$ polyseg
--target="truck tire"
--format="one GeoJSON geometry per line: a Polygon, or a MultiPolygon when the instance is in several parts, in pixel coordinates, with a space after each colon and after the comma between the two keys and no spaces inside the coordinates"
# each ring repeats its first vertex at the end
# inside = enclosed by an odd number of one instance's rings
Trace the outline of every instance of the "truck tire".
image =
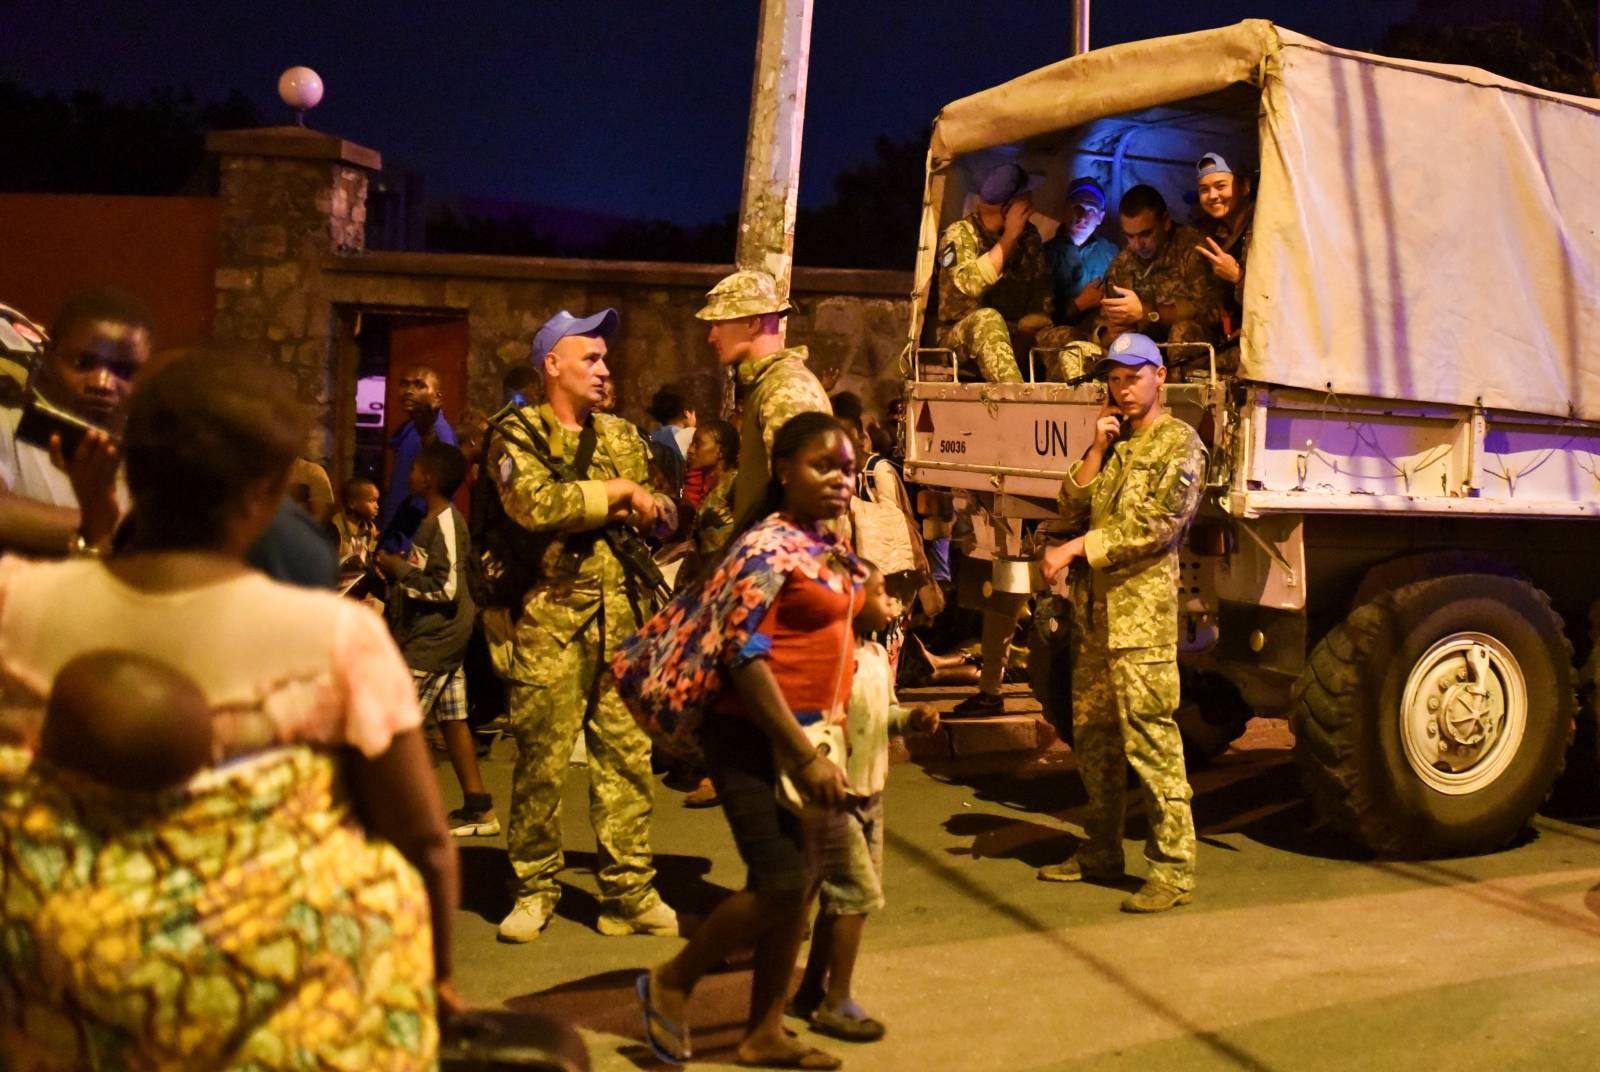
{"type": "MultiPolygon", "coordinates": [[[[1175,716],[1183,739],[1186,765],[1190,770],[1204,767],[1221,755],[1242,734],[1251,714],[1234,685],[1219,676],[1194,672],[1180,665],[1181,705],[1175,716]]],[[[1070,746],[1073,740],[1072,709],[1070,604],[1056,597],[1047,595],[1036,602],[1029,647],[1028,666],[1030,688],[1061,740],[1070,746]]]]}
{"type": "Polygon", "coordinates": [[[1225,678],[1217,674],[1199,672],[1180,665],[1180,706],[1175,715],[1183,739],[1186,763],[1191,769],[1208,765],[1223,754],[1243,734],[1252,713],[1237,688],[1225,678]]]}
{"type": "Polygon", "coordinates": [[[1059,738],[1070,746],[1073,738],[1072,717],[1072,684],[1071,607],[1068,601],[1054,595],[1042,595],[1036,599],[1030,628],[1027,667],[1030,690],[1041,705],[1046,719],[1055,729],[1059,738]]]}
{"type": "Polygon", "coordinates": [[[1381,855],[1408,858],[1462,855],[1497,850],[1515,838],[1547,797],[1559,774],[1574,730],[1576,703],[1570,643],[1545,594],[1524,580],[1487,574],[1461,574],[1413,583],[1376,596],[1354,610],[1318,644],[1296,686],[1290,718],[1295,737],[1294,753],[1309,794],[1323,818],[1381,855]]]}

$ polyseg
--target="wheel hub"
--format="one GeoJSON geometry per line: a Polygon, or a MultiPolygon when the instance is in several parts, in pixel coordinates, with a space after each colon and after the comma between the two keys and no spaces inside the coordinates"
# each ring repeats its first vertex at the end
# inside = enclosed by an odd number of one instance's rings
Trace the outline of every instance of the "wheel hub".
{"type": "Polygon", "coordinates": [[[1451,795],[1479,791],[1498,777],[1513,758],[1526,727],[1527,709],[1526,687],[1522,671],[1508,648],[1496,638],[1480,633],[1458,633],[1440,640],[1418,659],[1409,676],[1402,705],[1402,739],[1410,768],[1430,787],[1451,795]]]}

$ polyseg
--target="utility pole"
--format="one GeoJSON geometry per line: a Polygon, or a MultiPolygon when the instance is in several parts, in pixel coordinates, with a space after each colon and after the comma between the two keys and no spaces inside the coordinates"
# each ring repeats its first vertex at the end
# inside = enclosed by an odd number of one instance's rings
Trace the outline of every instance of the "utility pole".
{"type": "Polygon", "coordinates": [[[1090,16],[1091,0],[1072,0],[1073,4],[1072,20],[1071,55],[1080,55],[1090,50],[1090,16]]]}
{"type": "Polygon", "coordinates": [[[776,277],[780,296],[789,293],[806,95],[813,0],[762,0],[735,261],[740,269],[761,269],[776,277]]]}

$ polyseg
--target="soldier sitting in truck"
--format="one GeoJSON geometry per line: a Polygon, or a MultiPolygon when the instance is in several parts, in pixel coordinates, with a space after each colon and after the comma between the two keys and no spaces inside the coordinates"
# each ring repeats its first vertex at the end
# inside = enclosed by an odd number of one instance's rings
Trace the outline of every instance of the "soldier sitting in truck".
{"type": "Polygon", "coordinates": [[[1141,184],[1128,189],[1119,204],[1120,224],[1128,246],[1113,260],[1107,273],[1097,341],[1106,347],[1119,335],[1133,330],[1165,343],[1216,343],[1221,293],[1208,261],[1197,251],[1203,240],[1198,230],[1174,221],[1162,196],[1154,187],[1141,184]]]}
{"type": "MultiPolygon", "coordinates": [[[[1203,155],[1196,165],[1199,204],[1207,219],[1202,225],[1203,241],[1196,250],[1210,265],[1211,271],[1222,291],[1223,336],[1230,339],[1241,329],[1245,265],[1252,232],[1254,206],[1250,176],[1236,172],[1225,158],[1214,152],[1203,155]]],[[[1218,355],[1219,369],[1233,370],[1237,366],[1238,350],[1234,345],[1218,355]]]]}
{"type": "Polygon", "coordinates": [[[1055,236],[1044,245],[1044,252],[1052,274],[1052,309],[1055,326],[1072,329],[1071,338],[1085,340],[1093,327],[1103,293],[1104,276],[1119,251],[1116,245],[1102,234],[1100,229],[1106,215],[1107,197],[1103,187],[1094,178],[1080,177],[1072,181],[1068,191],[1065,217],[1055,236]]]}
{"type": "Polygon", "coordinates": [[[974,361],[986,382],[1014,383],[1022,380],[1013,345],[1013,334],[1026,339],[1050,327],[1050,274],[1044,258],[1042,237],[1028,219],[1033,209],[1029,193],[1036,180],[1012,162],[991,169],[978,187],[979,206],[973,213],[947,227],[941,238],[938,257],[939,268],[938,345],[953,350],[961,359],[974,361]]]}

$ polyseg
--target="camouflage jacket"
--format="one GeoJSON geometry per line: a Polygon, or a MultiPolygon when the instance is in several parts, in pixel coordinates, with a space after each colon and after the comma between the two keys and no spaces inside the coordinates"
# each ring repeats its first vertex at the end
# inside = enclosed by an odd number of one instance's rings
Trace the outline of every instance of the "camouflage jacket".
{"type": "Polygon", "coordinates": [[[744,361],[737,366],[737,386],[743,410],[738,471],[735,482],[733,506],[735,518],[740,518],[764,496],[770,476],[770,450],[779,429],[790,419],[800,413],[814,411],[832,414],[831,404],[821,384],[806,365],[807,352],[805,346],[791,346],[764,357],[744,361]]]}
{"type": "Polygon", "coordinates": [[[956,323],[980,307],[995,308],[1010,325],[1031,314],[1051,314],[1052,277],[1044,255],[1042,238],[1032,223],[1026,224],[1001,273],[996,272],[987,254],[999,240],[999,235],[985,229],[977,212],[946,227],[939,244],[939,290],[938,321],[941,327],[956,323]]]}
{"type": "Polygon", "coordinates": [[[1149,428],[1115,444],[1093,480],[1081,488],[1073,478],[1082,460],[1073,465],[1059,495],[1060,510],[1072,531],[1085,534],[1085,559],[1093,572],[1080,572],[1072,600],[1081,617],[1091,599],[1103,591],[1110,648],[1166,647],[1177,642],[1177,588],[1180,541],[1199,506],[1204,484],[1204,449],[1193,429],[1177,418],[1165,414],[1149,428]]]}
{"type": "Polygon", "coordinates": [[[1187,307],[1177,319],[1192,319],[1209,329],[1215,329],[1219,323],[1219,309],[1226,293],[1224,285],[1217,280],[1209,263],[1195,248],[1204,242],[1202,234],[1193,227],[1177,225],[1154,259],[1142,261],[1130,250],[1124,249],[1113,260],[1105,276],[1112,285],[1136,292],[1148,312],[1158,305],[1172,304],[1187,307]]]}
{"type": "MultiPolygon", "coordinates": [[[[590,416],[598,437],[586,480],[564,481],[536,456],[508,435],[503,440],[498,473],[502,506],[510,518],[532,532],[553,534],[541,557],[541,579],[527,594],[518,628],[536,626],[556,635],[564,643],[579,632],[604,605],[608,650],[643,623],[635,619],[625,571],[605,541],[596,537],[609,514],[605,480],[621,477],[649,487],[649,447],[636,426],[619,417],[597,413],[590,416]]],[[[580,434],[563,428],[547,404],[524,407],[522,413],[545,439],[554,455],[569,462],[575,455],[580,434]]],[[[658,531],[676,529],[675,509],[665,496],[655,496],[665,515],[658,520],[658,531]]],[[[636,592],[645,615],[653,611],[647,597],[636,592]]]]}

